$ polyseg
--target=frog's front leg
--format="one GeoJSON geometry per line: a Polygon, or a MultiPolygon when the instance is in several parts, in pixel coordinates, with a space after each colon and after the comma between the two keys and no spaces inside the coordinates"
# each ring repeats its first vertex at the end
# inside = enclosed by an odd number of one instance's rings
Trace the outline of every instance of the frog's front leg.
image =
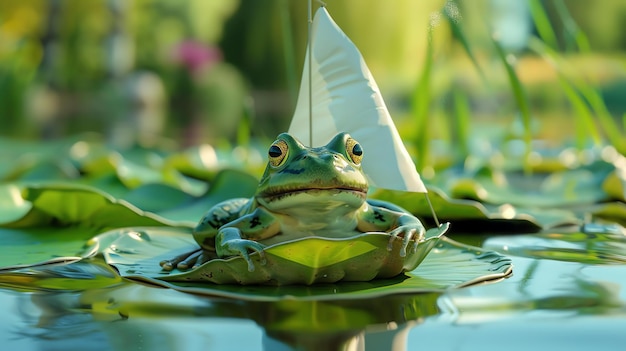
{"type": "Polygon", "coordinates": [[[219,228],[242,216],[248,209],[250,205],[250,199],[242,198],[237,198],[224,201],[215,205],[206,213],[198,224],[193,230],[193,237],[200,247],[184,253],[172,258],[161,261],[160,265],[165,271],[170,271],[176,268],[182,270],[186,270],[190,268],[196,268],[208,261],[217,257],[215,250],[215,236],[217,235],[219,228]]]}
{"type": "Polygon", "coordinates": [[[400,256],[406,256],[406,251],[409,244],[413,239],[413,250],[416,250],[418,243],[424,239],[425,229],[420,220],[405,210],[395,205],[381,201],[375,201],[365,205],[362,211],[357,227],[362,232],[373,231],[386,231],[390,236],[388,250],[392,250],[393,242],[399,238],[402,238],[402,246],[400,252],[400,256]]]}
{"type": "Polygon", "coordinates": [[[249,271],[252,272],[255,268],[250,255],[251,252],[258,252],[261,257],[262,262],[264,262],[264,246],[257,241],[274,236],[280,232],[280,224],[272,214],[262,208],[257,208],[253,212],[238,219],[220,228],[215,238],[215,246],[218,257],[234,256],[239,255],[247,262],[249,271]]]}
{"type": "Polygon", "coordinates": [[[400,256],[402,257],[406,256],[406,250],[410,241],[414,240],[413,251],[416,251],[419,243],[424,240],[425,233],[425,229],[421,221],[412,215],[401,213],[397,220],[397,227],[395,228],[389,233],[391,237],[388,244],[388,250],[392,249],[393,242],[398,238],[402,238],[403,242],[400,252],[400,256]]]}

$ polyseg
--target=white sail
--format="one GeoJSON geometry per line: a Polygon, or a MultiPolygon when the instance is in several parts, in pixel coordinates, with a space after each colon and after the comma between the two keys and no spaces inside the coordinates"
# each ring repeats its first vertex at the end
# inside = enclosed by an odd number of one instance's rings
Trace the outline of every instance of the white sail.
{"type": "Polygon", "coordinates": [[[312,50],[311,55],[312,137],[312,147],[324,145],[339,132],[348,132],[363,146],[364,154],[362,167],[371,185],[380,188],[426,193],[427,191],[402,141],[386,107],[376,83],[357,48],[332,19],[326,9],[322,7],[316,12],[312,26],[311,41],[308,46],[297,104],[290,127],[289,132],[305,144],[309,144],[309,54],[308,50],[312,50]]]}

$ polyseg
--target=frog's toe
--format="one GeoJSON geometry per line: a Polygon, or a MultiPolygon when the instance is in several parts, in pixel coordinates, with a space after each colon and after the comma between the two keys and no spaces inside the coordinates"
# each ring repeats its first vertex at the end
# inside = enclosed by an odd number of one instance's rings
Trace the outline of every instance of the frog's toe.
{"type": "Polygon", "coordinates": [[[218,250],[218,253],[221,257],[226,256],[233,256],[238,255],[242,257],[247,263],[248,267],[248,271],[253,272],[255,268],[254,264],[250,256],[250,252],[258,252],[260,256],[262,265],[265,260],[264,252],[263,254],[264,246],[257,242],[249,240],[241,239],[237,240],[231,240],[224,243],[220,250],[218,250]]]}
{"type": "Polygon", "coordinates": [[[247,263],[249,272],[253,272],[255,270],[255,266],[250,256],[249,250],[254,252],[258,252],[260,256],[262,265],[263,264],[265,264],[265,260],[264,249],[263,245],[260,244],[255,242],[249,242],[254,245],[246,245],[246,249],[240,251],[240,255],[244,258],[247,263]]]}
{"type": "Polygon", "coordinates": [[[202,250],[198,250],[200,251],[196,251],[191,254],[186,258],[179,262],[176,267],[177,268],[181,270],[186,270],[192,267],[196,268],[195,267],[199,258],[202,254],[202,250]]]}
{"type": "Polygon", "coordinates": [[[169,271],[173,270],[174,266],[168,260],[164,260],[159,263],[163,270],[168,271],[169,271]]]}
{"type": "Polygon", "coordinates": [[[185,262],[187,262],[191,256],[193,256],[200,251],[201,251],[201,249],[197,249],[189,252],[184,253],[173,258],[172,259],[164,260],[159,263],[163,270],[170,271],[174,269],[174,268],[185,269],[180,266],[180,263],[185,262]]]}
{"type": "Polygon", "coordinates": [[[208,251],[202,250],[204,251],[199,252],[194,263],[192,268],[195,269],[199,267],[213,258],[213,257],[208,251]]]}
{"type": "MultiPolygon", "coordinates": [[[[249,272],[253,272],[255,270],[255,266],[248,252],[242,254],[242,256],[246,261],[248,266],[248,270],[249,272]]],[[[265,254],[262,248],[261,247],[261,251],[255,251],[258,252],[260,257],[260,261],[261,265],[265,265],[266,261],[265,254]]]]}
{"type": "Polygon", "coordinates": [[[424,236],[423,230],[420,230],[420,228],[406,227],[400,227],[390,232],[390,237],[387,248],[390,252],[393,248],[393,242],[398,238],[402,238],[402,245],[399,253],[401,257],[405,257],[407,253],[407,249],[410,242],[414,241],[412,248],[413,252],[417,250],[417,246],[424,236]]]}

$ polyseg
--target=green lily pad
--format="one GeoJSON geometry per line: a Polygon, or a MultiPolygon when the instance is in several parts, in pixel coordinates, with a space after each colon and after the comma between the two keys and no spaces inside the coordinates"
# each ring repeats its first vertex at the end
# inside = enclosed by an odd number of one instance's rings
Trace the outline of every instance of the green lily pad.
{"type": "Polygon", "coordinates": [[[176,223],[150,213],[142,211],[133,206],[94,189],[79,185],[63,184],[40,186],[23,186],[8,184],[0,186],[0,269],[4,270],[56,262],[75,261],[85,256],[80,252],[90,252],[93,247],[84,247],[89,239],[105,230],[133,225],[164,226],[176,223]]]}
{"type": "MultiPolygon", "coordinates": [[[[64,291],[91,288],[90,284],[97,284],[101,287],[123,286],[115,273],[119,271],[122,277],[145,282],[189,293],[230,298],[242,301],[339,301],[362,301],[383,296],[430,293],[440,293],[451,288],[459,288],[486,282],[494,282],[508,277],[512,271],[511,260],[497,253],[458,243],[441,235],[442,228],[430,231],[430,242],[435,245],[417,268],[387,279],[375,279],[368,281],[328,283],[309,285],[286,285],[280,286],[225,284],[215,284],[204,282],[165,281],[168,276],[181,276],[181,274],[164,272],[158,267],[158,258],[143,259],[151,255],[151,250],[166,251],[171,248],[162,245],[173,245],[179,247],[191,245],[187,228],[139,228],[113,231],[96,237],[92,244],[105,251],[104,258],[118,270],[113,271],[106,268],[100,258],[86,259],[69,264],[56,264],[0,271],[0,285],[15,289],[33,291],[40,289],[64,291]]],[[[280,244],[281,251],[308,242],[303,241],[280,244]]],[[[377,233],[370,238],[368,234],[353,239],[360,242],[364,238],[377,240],[381,235],[377,233]]],[[[396,247],[387,255],[398,255],[396,247]]],[[[142,285],[130,285],[138,288],[142,285]]]]}
{"type": "Polygon", "coordinates": [[[120,284],[123,280],[112,268],[101,261],[95,260],[84,260],[80,261],[72,261],[72,263],[62,262],[49,263],[44,265],[8,270],[0,270],[0,286],[26,291],[47,290],[82,290],[104,288],[120,284]]]}
{"type": "Polygon", "coordinates": [[[626,226],[626,203],[622,202],[606,202],[608,203],[597,204],[589,207],[586,210],[595,216],[604,220],[610,221],[626,226]]]}
{"type": "Polygon", "coordinates": [[[71,262],[80,260],[82,258],[79,253],[86,250],[85,244],[89,238],[98,233],[98,231],[92,229],[76,227],[63,227],[59,228],[49,227],[34,227],[32,228],[0,228],[0,236],[1,240],[0,251],[0,270],[8,270],[51,263],[62,262],[71,262]]]}
{"type": "MultiPolygon", "coordinates": [[[[179,206],[172,206],[166,209],[157,212],[160,216],[173,221],[189,223],[191,227],[194,226],[207,210],[218,203],[229,199],[242,197],[245,198],[253,196],[258,185],[258,179],[242,171],[230,169],[226,169],[217,173],[211,183],[208,191],[203,196],[195,198],[179,206]]],[[[151,197],[156,201],[163,201],[163,199],[159,199],[159,194],[152,194],[151,197]]],[[[137,204],[140,209],[142,204],[137,204]]]]}
{"type": "Polygon", "coordinates": [[[432,218],[432,213],[429,205],[429,201],[440,220],[462,224],[458,227],[465,231],[486,231],[490,228],[496,227],[500,229],[515,232],[538,231],[548,225],[555,225],[578,223],[577,218],[572,216],[555,218],[547,215],[539,217],[534,217],[527,211],[516,209],[510,206],[504,207],[483,204],[474,200],[458,199],[451,198],[438,188],[428,187],[428,199],[422,194],[410,193],[379,189],[370,196],[374,198],[394,203],[421,218],[432,218]],[[563,218],[567,219],[564,224],[563,218]]]}
{"type": "Polygon", "coordinates": [[[159,260],[197,248],[188,228],[139,228],[111,231],[94,238],[108,263],[115,267],[123,277],[152,283],[186,292],[250,300],[277,300],[287,297],[299,299],[336,299],[387,295],[396,293],[439,292],[452,287],[460,287],[486,281],[502,279],[512,273],[511,261],[499,254],[460,244],[442,236],[447,226],[430,230],[425,241],[418,245],[417,250],[403,258],[399,256],[399,239],[395,242],[391,251],[387,251],[389,235],[378,233],[366,233],[349,239],[337,240],[318,238],[305,238],[271,246],[265,249],[266,263],[262,265],[257,254],[253,255],[256,268],[254,272],[249,272],[245,261],[239,257],[209,261],[199,268],[185,272],[176,271],[168,272],[160,269],[159,260]],[[319,250],[329,255],[308,254],[302,259],[297,253],[319,250]],[[299,284],[274,286],[241,284],[277,284],[277,279],[283,279],[282,284],[295,283],[299,284]]]}
{"type": "MultiPolygon", "coordinates": [[[[12,213],[7,221],[0,222],[0,227],[20,228],[31,227],[39,227],[47,225],[66,226],[74,225],[91,228],[116,228],[134,225],[150,225],[155,226],[172,224],[167,220],[150,213],[142,211],[126,202],[118,200],[93,188],[77,185],[58,183],[59,184],[23,186],[19,187],[21,196],[21,200],[14,196],[12,202],[3,203],[12,213]],[[23,215],[19,218],[15,215],[19,212],[23,215]]],[[[15,193],[16,186],[8,186],[5,190],[15,193]]]]}
{"type": "Polygon", "coordinates": [[[204,283],[176,282],[164,281],[160,279],[134,276],[133,278],[189,293],[219,296],[241,300],[276,301],[285,299],[302,300],[337,300],[361,298],[372,298],[385,295],[442,292],[448,289],[464,287],[486,282],[494,282],[508,277],[512,271],[511,260],[497,253],[460,244],[443,236],[436,245],[416,269],[389,279],[378,279],[362,282],[343,282],[331,284],[319,284],[308,286],[298,285],[276,286],[278,287],[255,285],[246,286],[238,285],[208,285],[204,283]]]}
{"type": "Polygon", "coordinates": [[[103,253],[107,261],[118,269],[121,275],[126,277],[143,276],[169,281],[196,282],[208,282],[218,284],[261,284],[276,285],[299,284],[332,283],[339,281],[367,281],[377,278],[389,278],[415,268],[435,245],[448,228],[446,224],[427,232],[427,237],[403,257],[400,253],[402,239],[398,239],[393,242],[392,249],[388,249],[390,237],[385,233],[367,233],[344,239],[335,239],[316,237],[307,237],[270,246],[264,250],[264,260],[257,254],[251,255],[256,268],[251,272],[246,261],[239,256],[225,259],[214,259],[193,270],[182,272],[177,270],[170,272],[163,271],[159,265],[160,261],[191,250],[198,247],[187,228],[178,230],[154,228],[114,231],[99,236],[94,240],[109,244],[102,246],[103,253]]]}
{"type": "Polygon", "coordinates": [[[607,199],[607,194],[602,190],[601,186],[612,166],[598,163],[592,167],[582,168],[547,174],[532,175],[496,173],[488,176],[483,175],[469,179],[463,178],[456,180],[451,186],[449,191],[452,197],[473,199],[479,201],[494,204],[509,204],[522,207],[533,207],[550,208],[593,203],[607,199]]]}
{"type": "Polygon", "coordinates": [[[582,232],[551,232],[529,235],[521,235],[513,237],[493,237],[486,241],[484,247],[516,256],[574,262],[601,265],[626,264],[626,231],[620,226],[609,226],[589,225],[590,230],[582,232]]]}

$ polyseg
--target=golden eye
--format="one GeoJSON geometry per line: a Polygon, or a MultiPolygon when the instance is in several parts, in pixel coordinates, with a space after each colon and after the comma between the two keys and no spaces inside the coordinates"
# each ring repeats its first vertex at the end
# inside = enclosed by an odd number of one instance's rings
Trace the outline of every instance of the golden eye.
{"type": "Polygon", "coordinates": [[[363,150],[360,144],[355,140],[351,138],[349,138],[346,142],[346,150],[348,155],[352,161],[353,162],[358,165],[360,164],[363,156],[363,150]]]}
{"type": "Polygon", "coordinates": [[[282,164],[286,157],[288,152],[288,147],[287,143],[283,140],[276,140],[270,147],[268,151],[269,162],[274,168],[282,164]]]}

